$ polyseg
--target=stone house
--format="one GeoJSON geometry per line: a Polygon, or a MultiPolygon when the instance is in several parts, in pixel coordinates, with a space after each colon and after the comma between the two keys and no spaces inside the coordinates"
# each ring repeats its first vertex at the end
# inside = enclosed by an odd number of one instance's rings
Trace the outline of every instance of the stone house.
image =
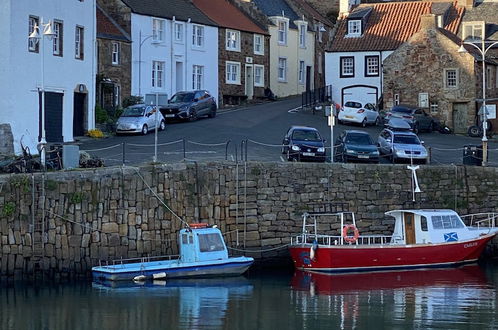
{"type": "Polygon", "coordinates": [[[437,26],[436,14],[426,14],[421,16],[420,30],[385,59],[383,65],[383,74],[384,78],[383,87],[384,104],[388,108],[402,100],[403,104],[417,105],[450,127],[457,133],[466,133],[469,126],[473,124],[476,109],[474,101],[479,88],[478,80],[474,73],[474,56],[469,53],[459,53],[460,39],[455,35],[437,26]]]}
{"type": "Polygon", "coordinates": [[[122,27],[131,38],[131,95],[144,97],[147,102],[148,97],[154,98],[154,94],[159,94],[161,104],[178,91],[189,90],[205,89],[214,95],[218,94],[218,26],[188,0],[151,0],[147,1],[137,0],[98,0],[99,6],[122,27]]]}
{"type": "MultiPolygon", "coordinates": [[[[350,0],[340,0],[340,16],[337,23],[337,30],[325,59],[326,73],[326,85],[332,85],[332,97],[335,102],[342,104],[349,100],[369,102],[382,106],[383,76],[382,66],[385,59],[410,38],[420,29],[420,15],[431,13],[435,15],[441,28],[453,33],[457,32],[464,8],[456,3],[446,2],[424,1],[397,2],[362,4],[353,7],[350,0]]],[[[397,98],[390,103],[384,102],[385,106],[390,107],[393,103],[406,102],[402,93],[395,93],[397,98]]]]}
{"type": "Polygon", "coordinates": [[[243,12],[226,0],[193,0],[194,5],[212,20],[219,25],[218,33],[219,53],[218,59],[219,77],[219,93],[218,98],[220,107],[232,104],[239,104],[243,101],[264,96],[264,90],[268,83],[269,69],[269,34],[254,22],[243,12]]]}
{"type": "Polygon", "coordinates": [[[97,26],[97,83],[96,88],[97,102],[101,107],[109,112],[113,112],[117,108],[121,107],[123,100],[131,95],[131,38],[121,26],[98,6],[96,10],[97,26]]]}

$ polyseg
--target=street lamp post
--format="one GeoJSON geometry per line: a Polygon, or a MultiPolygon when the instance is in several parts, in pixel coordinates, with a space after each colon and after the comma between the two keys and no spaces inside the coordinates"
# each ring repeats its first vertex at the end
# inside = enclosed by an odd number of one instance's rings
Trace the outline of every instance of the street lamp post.
{"type": "Polygon", "coordinates": [[[29,36],[29,39],[36,43],[40,44],[41,62],[41,85],[38,92],[41,92],[41,136],[39,141],[39,145],[40,157],[42,167],[45,167],[46,163],[46,148],[47,140],[46,142],[45,121],[45,96],[44,73],[44,37],[47,37],[50,41],[55,35],[52,28],[52,22],[43,23],[43,18],[41,18],[40,25],[43,29],[43,33],[40,33],[40,27],[37,25],[34,26],[33,31],[29,36]]]}
{"type": "Polygon", "coordinates": [[[481,55],[482,65],[482,86],[483,90],[482,95],[482,114],[483,118],[482,123],[482,130],[483,134],[482,138],[483,160],[482,166],[487,166],[487,151],[488,147],[487,142],[488,142],[487,135],[487,119],[486,96],[486,67],[485,60],[486,54],[493,46],[498,45],[498,41],[487,41],[482,38],[480,47],[473,42],[469,42],[463,41],[458,51],[460,53],[468,53],[464,46],[464,44],[473,46],[475,48],[479,51],[481,55]]]}
{"type": "Polygon", "coordinates": [[[141,62],[142,64],[141,57],[141,51],[142,47],[146,40],[147,40],[155,36],[154,34],[146,37],[142,40],[142,33],[140,29],[139,34],[139,42],[140,40],[139,47],[139,66],[138,68],[139,72],[139,76],[138,89],[140,98],[142,96],[141,91],[141,62]]]}

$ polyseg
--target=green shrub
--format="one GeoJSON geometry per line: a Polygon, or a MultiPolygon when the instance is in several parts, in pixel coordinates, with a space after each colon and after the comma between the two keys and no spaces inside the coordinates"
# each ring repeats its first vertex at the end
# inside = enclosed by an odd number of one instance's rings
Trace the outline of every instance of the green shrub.
{"type": "Polygon", "coordinates": [[[95,108],[95,119],[97,123],[105,123],[108,121],[109,117],[106,110],[101,107],[100,105],[96,105],[95,108]]]}

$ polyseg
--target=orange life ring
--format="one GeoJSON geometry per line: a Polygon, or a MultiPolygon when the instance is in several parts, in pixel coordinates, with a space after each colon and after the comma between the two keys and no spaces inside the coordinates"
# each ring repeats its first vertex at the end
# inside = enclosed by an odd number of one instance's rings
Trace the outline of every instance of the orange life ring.
{"type": "Polygon", "coordinates": [[[342,235],[345,242],[350,243],[355,243],[359,237],[359,232],[356,226],[352,224],[348,224],[343,227],[342,235]],[[351,228],[354,232],[353,236],[348,236],[348,232],[351,228]]]}

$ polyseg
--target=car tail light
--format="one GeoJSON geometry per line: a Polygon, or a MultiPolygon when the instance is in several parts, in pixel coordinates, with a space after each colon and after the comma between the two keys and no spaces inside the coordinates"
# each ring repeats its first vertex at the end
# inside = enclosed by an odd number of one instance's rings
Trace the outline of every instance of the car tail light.
{"type": "Polygon", "coordinates": [[[413,119],[413,116],[407,115],[405,115],[401,117],[404,117],[402,118],[409,119],[413,119]]]}
{"type": "Polygon", "coordinates": [[[360,109],[356,112],[358,113],[362,113],[366,111],[363,109],[360,109]]]}

